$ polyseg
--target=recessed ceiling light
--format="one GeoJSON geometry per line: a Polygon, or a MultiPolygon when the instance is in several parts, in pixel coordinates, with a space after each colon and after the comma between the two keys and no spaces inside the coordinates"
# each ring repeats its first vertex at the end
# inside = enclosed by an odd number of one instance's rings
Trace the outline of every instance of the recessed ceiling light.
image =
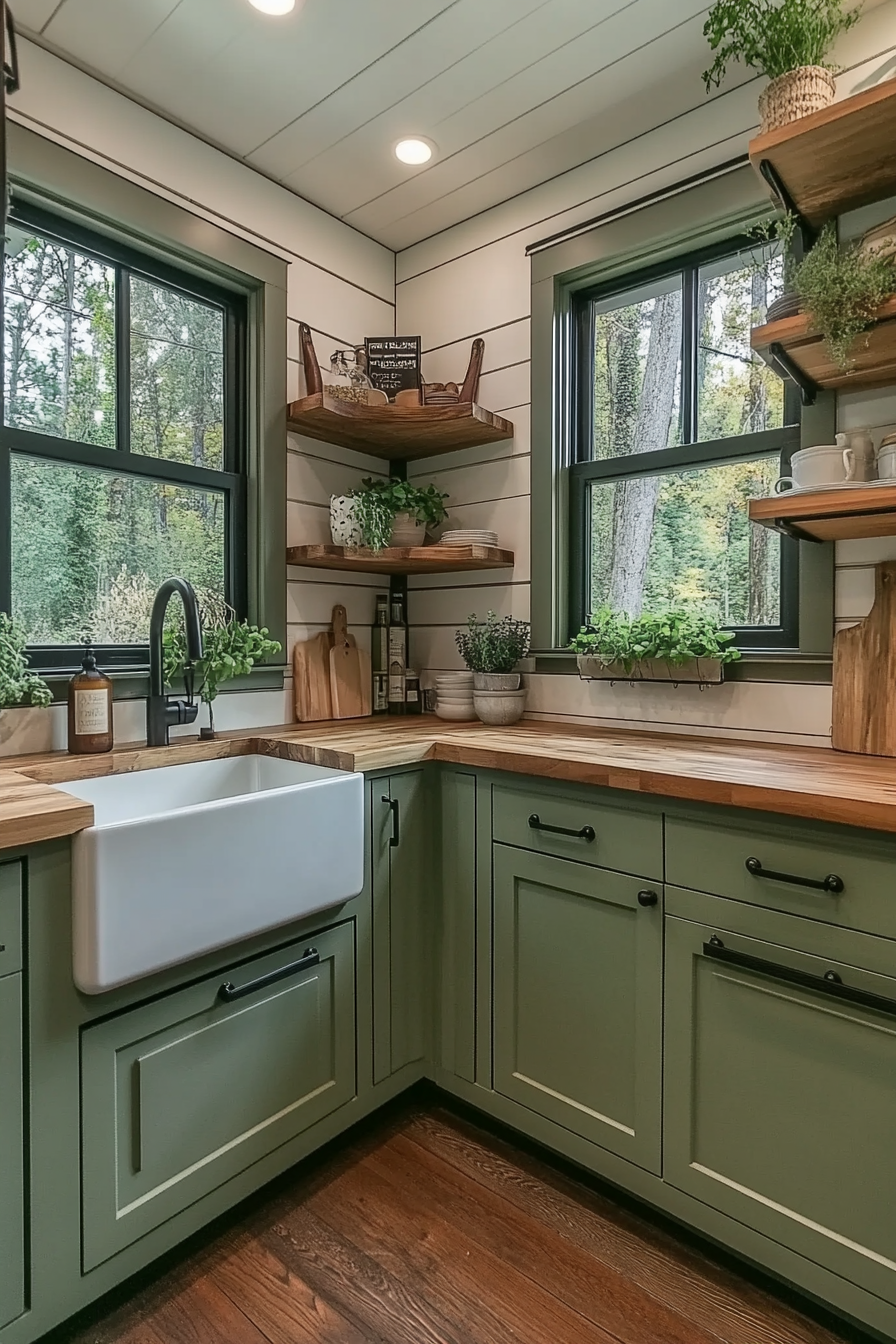
{"type": "Polygon", "coordinates": [[[430,142],[417,137],[400,140],[395,146],[394,150],[396,157],[402,162],[409,165],[420,165],[426,163],[432,158],[434,147],[430,142]]]}
{"type": "Polygon", "coordinates": [[[257,9],[264,13],[271,15],[283,15],[292,11],[295,7],[296,0],[250,0],[250,3],[257,9]]]}

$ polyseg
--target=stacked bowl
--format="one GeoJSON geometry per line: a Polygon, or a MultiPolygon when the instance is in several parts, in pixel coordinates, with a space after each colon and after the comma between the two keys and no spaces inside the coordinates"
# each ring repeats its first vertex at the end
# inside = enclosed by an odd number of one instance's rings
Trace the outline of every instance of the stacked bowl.
{"type": "Polygon", "coordinates": [[[445,672],[437,674],[434,680],[437,698],[436,713],[442,719],[461,722],[476,720],[476,714],[473,701],[473,673],[468,672],[445,672]]]}

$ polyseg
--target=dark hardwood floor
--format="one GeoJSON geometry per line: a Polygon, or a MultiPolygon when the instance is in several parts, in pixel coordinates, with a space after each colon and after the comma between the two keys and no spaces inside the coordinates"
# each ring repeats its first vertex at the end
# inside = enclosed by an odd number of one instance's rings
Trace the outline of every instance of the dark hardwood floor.
{"type": "Polygon", "coordinates": [[[694,1344],[837,1344],[858,1338],[848,1327],[803,1314],[796,1305],[674,1232],[573,1178],[571,1174],[434,1104],[412,1104],[356,1134],[348,1144],[296,1169],[185,1258],[122,1303],[60,1334],[72,1344],[694,1344]]]}

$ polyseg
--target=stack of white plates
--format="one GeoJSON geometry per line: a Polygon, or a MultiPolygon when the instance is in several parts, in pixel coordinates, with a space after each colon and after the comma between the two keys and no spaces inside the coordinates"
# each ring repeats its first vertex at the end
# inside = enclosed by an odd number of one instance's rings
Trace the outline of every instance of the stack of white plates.
{"type": "Polygon", "coordinates": [[[483,530],[467,529],[465,530],[450,530],[443,533],[440,539],[441,544],[451,546],[463,546],[478,545],[495,547],[498,543],[497,533],[490,530],[483,530]]]}
{"type": "Polygon", "coordinates": [[[476,718],[473,702],[473,673],[468,672],[446,672],[435,675],[435,686],[437,698],[436,714],[443,719],[457,721],[470,721],[476,718]]]}

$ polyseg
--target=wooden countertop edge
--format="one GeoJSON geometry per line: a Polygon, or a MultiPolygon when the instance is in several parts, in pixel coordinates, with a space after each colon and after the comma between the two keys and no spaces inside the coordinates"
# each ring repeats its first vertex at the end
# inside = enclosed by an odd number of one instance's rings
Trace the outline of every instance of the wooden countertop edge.
{"type": "Polygon", "coordinates": [[[92,825],[94,818],[93,806],[55,787],[35,781],[18,772],[0,768],[0,850],[22,847],[72,835],[92,825]]]}

